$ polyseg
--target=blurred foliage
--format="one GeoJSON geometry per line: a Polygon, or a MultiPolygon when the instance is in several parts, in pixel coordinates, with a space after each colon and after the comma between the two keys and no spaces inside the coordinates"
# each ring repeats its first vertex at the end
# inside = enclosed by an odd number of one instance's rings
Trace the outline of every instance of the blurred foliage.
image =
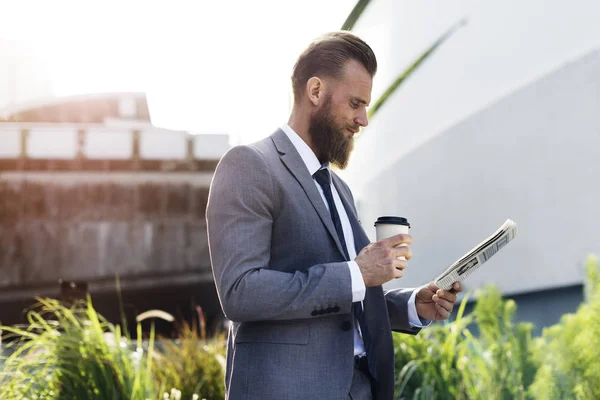
{"type": "Polygon", "coordinates": [[[224,384],[226,341],[222,332],[209,340],[206,336],[206,330],[203,315],[198,307],[199,312],[198,325],[182,323],[179,329],[179,338],[175,341],[161,341],[161,349],[157,354],[155,360],[156,367],[153,371],[156,381],[160,383],[160,391],[171,388],[180,388],[182,399],[189,399],[195,394],[199,394],[203,398],[210,400],[215,399],[225,399],[224,384]]]}
{"type": "MultiPolygon", "coordinates": [[[[514,323],[516,303],[503,299],[498,289],[489,287],[477,293],[477,301],[472,313],[464,315],[468,295],[463,299],[454,320],[428,327],[415,336],[394,334],[397,399],[600,399],[600,312],[600,271],[597,258],[591,256],[587,262],[586,297],[576,313],[565,315],[557,325],[544,329],[542,337],[532,340],[532,323],[514,323]]],[[[138,325],[138,339],[134,340],[96,313],[90,301],[67,305],[51,299],[39,299],[39,303],[29,311],[27,326],[1,326],[12,354],[6,357],[0,380],[0,399],[7,400],[30,398],[45,399],[223,399],[226,340],[222,334],[207,339],[202,312],[198,309],[198,320],[191,324],[181,323],[177,340],[155,340],[152,330],[147,340],[142,340],[141,325],[138,325]]]]}
{"type": "Polygon", "coordinates": [[[560,323],[543,330],[542,337],[536,340],[536,355],[541,366],[536,375],[535,380],[530,390],[538,399],[600,399],[600,270],[597,256],[590,256],[586,263],[587,278],[585,284],[585,300],[574,314],[567,314],[562,317],[560,323]]]}
{"type": "Polygon", "coordinates": [[[478,299],[473,313],[465,317],[464,313],[467,297],[462,301],[455,320],[444,324],[437,324],[423,330],[420,334],[412,337],[395,333],[396,369],[398,375],[396,386],[398,397],[404,399],[455,399],[459,398],[480,399],[527,399],[527,389],[537,368],[532,358],[531,341],[532,324],[513,324],[513,318],[516,307],[513,301],[504,301],[497,289],[490,287],[478,293],[478,299]],[[479,335],[475,335],[471,332],[470,325],[479,331],[479,335]]]}
{"type": "Polygon", "coordinates": [[[368,112],[368,118],[370,119],[374,117],[374,116],[383,105],[397,90],[405,81],[410,76],[422,65],[424,61],[428,58],[447,40],[460,28],[466,25],[467,21],[464,18],[455,24],[445,32],[423,53],[414,60],[406,69],[399,73],[395,80],[371,106],[368,112]]]}
{"type": "Polygon", "coordinates": [[[1,328],[5,333],[4,340],[9,340],[8,348],[14,347],[14,352],[6,359],[0,379],[0,398],[4,400],[39,399],[144,399],[154,397],[152,387],[151,366],[146,355],[152,351],[153,333],[147,350],[143,350],[141,338],[135,344],[121,334],[120,327],[109,323],[95,311],[90,300],[67,306],[54,299],[38,299],[39,303],[27,312],[28,326],[6,326],[1,328]]]}
{"type": "Polygon", "coordinates": [[[397,376],[396,385],[397,393],[401,398],[420,399],[438,398],[443,399],[449,399],[464,398],[465,389],[462,382],[461,361],[466,354],[463,353],[469,348],[461,343],[462,333],[470,321],[471,317],[464,317],[463,314],[467,298],[461,303],[456,320],[452,324],[442,325],[434,325],[422,330],[418,335],[412,336],[394,333],[395,365],[397,376]]]}
{"type": "Polygon", "coordinates": [[[370,0],[358,0],[355,6],[347,17],[340,30],[348,30],[348,31],[352,30],[354,26],[358,20],[365,10],[367,6],[370,2],[370,0]]]}
{"type": "Polygon", "coordinates": [[[0,376],[0,400],[42,399],[78,400],[85,399],[137,400],[156,399],[199,399],[199,393],[207,400],[224,399],[223,381],[225,342],[222,336],[210,340],[187,325],[182,325],[178,343],[162,342],[163,350],[155,349],[156,342],[153,327],[147,340],[143,340],[141,325],[137,325],[137,340],[132,340],[127,333],[122,333],[120,326],[111,324],[94,310],[90,298],[85,302],[81,301],[68,305],[52,299],[38,299],[39,303],[27,312],[28,322],[27,326],[3,326],[5,347],[11,354],[4,357],[4,364],[0,376]]]}
{"type": "Polygon", "coordinates": [[[516,306],[514,300],[503,300],[498,289],[490,286],[481,296],[476,305],[473,313],[476,325],[479,331],[479,336],[475,337],[469,332],[465,332],[469,344],[474,350],[467,362],[466,375],[469,379],[469,397],[487,399],[527,399],[527,388],[531,385],[537,366],[533,357],[532,342],[532,335],[533,325],[529,323],[513,323],[516,306]]]}
{"type": "Polygon", "coordinates": [[[590,256],[586,262],[585,301],[574,314],[565,314],[559,323],[544,330],[542,336],[534,340],[532,336],[533,325],[529,323],[514,323],[516,304],[511,300],[503,300],[498,289],[491,286],[478,293],[478,300],[472,313],[465,317],[463,313],[467,298],[463,299],[455,320],[426,328],[417,336],[394,334],[397,379],[396,390],[399,399],[539,399],[547,400],[570,399],[600,399],[600,289],[600,268],[597,257],[590,256]]]}

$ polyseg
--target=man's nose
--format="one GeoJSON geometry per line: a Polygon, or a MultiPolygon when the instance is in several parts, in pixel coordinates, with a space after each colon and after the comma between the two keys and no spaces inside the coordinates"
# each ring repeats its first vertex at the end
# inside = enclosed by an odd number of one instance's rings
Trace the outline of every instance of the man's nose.
{"type": "Polygon", "coordinates": [[[365,127],[369,124],[367,115],[366,108],[362,108],[361,112],[360,113],[355,119],[355,123],[361,126],[361,127],[365,127]]]}

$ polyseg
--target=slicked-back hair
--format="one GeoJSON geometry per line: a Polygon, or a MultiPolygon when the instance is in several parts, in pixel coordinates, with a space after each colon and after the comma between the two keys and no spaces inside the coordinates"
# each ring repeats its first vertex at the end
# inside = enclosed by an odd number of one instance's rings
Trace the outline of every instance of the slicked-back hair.
{"type": "Polygon", "coordinates": [[[357,36],[347,31],[338,31],[324,34],[312,42],[301,54],[298,58],[293,69],[292,78],[292,84],[295,101],[299,101],[302,97],[303,91],[308,80],[312,77],[331,77],[337,79],[343,78],[343,70],[347,61],[351,60],[355,60],[362,64],[372,77],[376,74],[377,68],[377,63],[375,55],[370,46],[357,36]]]}

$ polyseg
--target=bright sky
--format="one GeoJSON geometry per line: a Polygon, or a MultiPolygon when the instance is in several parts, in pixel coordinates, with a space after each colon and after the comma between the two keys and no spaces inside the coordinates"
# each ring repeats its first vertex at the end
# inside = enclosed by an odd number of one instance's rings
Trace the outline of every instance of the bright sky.
{"type": "Polygon", "coordinates": [[[0,0],[0,38],[32,40],[48,67],[56,95],[109,91],[147,91],[154,124],[167,128],[232,134],[234,143],[245,143],[268,135],[278,126],[287,120],[290,104],[289,76],[297,55],[315,37],[326,31],[339,29],[357,0],[249,0],[143,1],[38,1],[0,0]]]}

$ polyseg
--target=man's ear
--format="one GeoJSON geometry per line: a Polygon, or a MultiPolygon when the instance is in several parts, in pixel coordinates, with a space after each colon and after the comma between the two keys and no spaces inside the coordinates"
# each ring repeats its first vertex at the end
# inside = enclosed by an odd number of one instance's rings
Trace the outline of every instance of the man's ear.
{"type": "Polygon", "coordinates": [[[324,97],[324,93],[325,85],[321,79],[317,77],[311,77],[307,82],[306,88],[309,101],[315,106],[319,106],[319,105],[324,97]]]}

